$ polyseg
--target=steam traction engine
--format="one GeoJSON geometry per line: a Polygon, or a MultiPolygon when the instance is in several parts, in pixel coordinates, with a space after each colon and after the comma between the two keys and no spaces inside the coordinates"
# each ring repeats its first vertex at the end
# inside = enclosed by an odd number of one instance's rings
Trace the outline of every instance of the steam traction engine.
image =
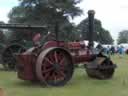
{"type": "MultiPolygon", "coordinates": [[[[2,64],[4,68],[4,69],[9,70],[15,70],[16,68],[16,63],[17,63],[16,61],[15,54],[21,53],[24,52],[24,51],[32,46],[33,46],[33,42],[31,41],[26,41],[24,38],[20,39],[21,38],[15,39],[13,38],[14,40],[8,42],[7,41],[5,45],[4,43],[2,47],[2,44],[0,44],[0,64],[2,64]]],[[[46,30],[46,27],[44,26],[26,25],[18,24],[0,24],[0,29],[16,29],[18,33],[19,29],[20,30],[24,31],[27,30],[26,32],[27,34],[27,31],[33,30],[36,31],[40,29],[42,31],[46,30]]],[[[28,35],[32,35],[32,31],[31,34],[28,35]]]]}
{"type": "Polygon", "coordinates": [[[34,81],[40,81],[40,82],[48,85],[57,86],[65,85],[71,78],[73,73],[74,68],[74,64],[78,64],[83,63],[85,66],[86,71],[88,75],[89,76],[94,78],[103,79],[108,79],[112,77],[116,66],[109,58],[105,56],[100,52],[98,53],[100,54],[95,54],[93,51],[93,39],[94,15],[94,10],[93,12],[92,10],[88,12],[89,16],[89,28],[90,36],[89,45],[85,45],[84,42],[85,41],[75,42],[68,42],[68,43],[56,40],[57,41],[50,41],[46,43],[42,46],[43,45],[37,45],[20,54],[17,54],[17,59],[18,63],[17,68],[18,66],[18,76],[20,79],[34,81]]]}
{"type": "Polygon", "coordinates": [[[110,59],[102,54],[102,52],[99,52],[99,54],[95,54],[93,51],[93,44],[94,16],[94,12],[95,11],[91,10],[88,12],[89,16],[89,27],[90,37],[89,44],[87,45],[84,44],[84,41],[76,42],[68,42],[58,41],[58,40],[46,42],[44,45],[37,45],[20,54],[17,54],[17,59],[18,63],[17,68],[18,66],[18,76],[20,79],[34,81],[39,81],[44,84],[54,86],[62,86],[66,84],[71,78],[73,74],[74,68],[74,64],[80,64],[80,63],[84,64],[86,71],[89,77],[100,79],[108,79],[112,77],[114,73],[116,66],[110,59]]]}

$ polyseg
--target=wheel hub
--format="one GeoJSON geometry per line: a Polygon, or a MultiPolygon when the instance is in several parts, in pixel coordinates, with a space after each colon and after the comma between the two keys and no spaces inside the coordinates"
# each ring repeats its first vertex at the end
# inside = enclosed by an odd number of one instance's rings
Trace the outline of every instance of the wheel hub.
{"type": "Polygon", "coordinates": [[[57,71],[57,73],[60,69],[60,65],[56,63],[52,65],[54,66],[53,67],[54,71],[57,71]]]}

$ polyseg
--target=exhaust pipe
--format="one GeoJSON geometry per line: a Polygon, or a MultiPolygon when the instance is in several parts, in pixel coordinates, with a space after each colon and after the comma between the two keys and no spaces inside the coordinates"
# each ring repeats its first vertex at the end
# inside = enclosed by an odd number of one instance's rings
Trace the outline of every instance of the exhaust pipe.
{"type": "Polygon", "coordinates": [[[88,13],[88,18],[89,22],[88,29],[89,27],[88,33],[89,47],[90,48],[92,48],[94,44],[93,45],[94,35],[94,19],[95,11],[93,10],[89,10],[88,13]]]}

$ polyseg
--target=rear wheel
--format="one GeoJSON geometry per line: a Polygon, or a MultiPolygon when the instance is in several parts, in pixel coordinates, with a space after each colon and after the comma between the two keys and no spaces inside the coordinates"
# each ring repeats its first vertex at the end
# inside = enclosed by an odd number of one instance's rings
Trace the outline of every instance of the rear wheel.
{"type": "Polygon", "coordinates": [[[15,54],[17,54],[21,53],[25,51],[25,48],[22,46],[18,44],[13,44],[15,45],[11,45],[9,46],[3,51],[2,56],[3,65],[4,69],[9,70],[15,70],[16,68],[16,58],[15,54]]]}
{"type": "Polygon", "coordinates": [[[37,60],[36,69],[36,73],[37,77],[41,82],[51,86],[62,86],[66,84],[71,78],[73,73],[73,67],[72,60],[69,54],[66,54],[68,53],[64,50],[60,48],[50,48],[42,52],[41,53],[38,58],[37,60]]]}

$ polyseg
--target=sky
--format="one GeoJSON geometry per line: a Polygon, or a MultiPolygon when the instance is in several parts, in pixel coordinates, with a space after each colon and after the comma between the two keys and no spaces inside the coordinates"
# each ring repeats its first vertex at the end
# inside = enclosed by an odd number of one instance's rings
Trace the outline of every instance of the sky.
{"type": "Polygon", "coordinates": [[[16,6],[17,4],[18,6],[18,2],[17,1],[19,0],[0,0],[0,21],[4,21],[7,22],[8,20],[8,14],[12,7],[16,6]]]}
{"type": "MultiPolygon", "coordinates": [[[[128,30],[128,0],[83,0],[80,4],[76,5],[78,6],[82,9],[84,14],[80,16],[75,18],[73,21],[74,23],[79,24],[80,22],[81,21],[87,17],[87,14],[88,10],[92,9],[95,10],[95,18],[99,19],[102,23],[103,28],[104,28],[110,31],[110,33],[115,40],[117,39],[118,35],[119,32],[123,30],[128,30]]],[[[12,7],[16,6],[17,4],[18,6],[18,0],[0,0],[0,21],[4,21],[7,22],[8,20],[7,14],[8,14],[12,7]]]]}
{"type": "Polygon", "coordinates": [[[82,10],[83,8],[84,15],[82,15],[82,16],[75,19],[74,22],[80,23],[79,22],[87,17],[87,14],[88,10],[92,9],[95,10],[95,18],[99,19],[102,23],[103,28],[104,28],[110,31],[110,33],[115,40],[117,39],[118,35],[119,32],[123,30],[128,30],[128,0],[83,0],[81,4],[77,5],[81,7],[82,10]]]}

